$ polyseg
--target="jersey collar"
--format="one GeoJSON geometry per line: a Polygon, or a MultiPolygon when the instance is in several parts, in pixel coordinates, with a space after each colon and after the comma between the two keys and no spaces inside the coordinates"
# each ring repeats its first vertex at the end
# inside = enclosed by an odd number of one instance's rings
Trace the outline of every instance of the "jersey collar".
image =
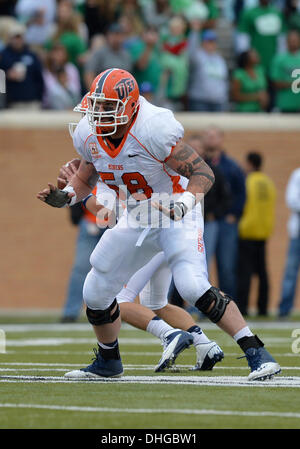
{"type": "Polygon", "coordinates": [[[136,120],[139,110],[139,108],[138,108],[134,117],[131,123],[123,137],[120,143],[117,147],[114,147],[114,146],[110,140],[101,136],[97,136],[98,143],[99,143],[101,147],[110,157],[114,159],[115,158],[119,155],[124,145],[128,135],[132,127],[136,120]]]}

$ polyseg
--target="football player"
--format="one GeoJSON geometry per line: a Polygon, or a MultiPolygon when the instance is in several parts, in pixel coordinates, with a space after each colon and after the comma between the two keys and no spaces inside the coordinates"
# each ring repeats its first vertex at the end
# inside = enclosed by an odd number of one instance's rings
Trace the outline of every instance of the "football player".
{"type": "MultiPolygon", "coordinates": [[[[196,364],[193,369],[203,371],[212,369],[215,364],[223,359],[224,355],[222,350],[214,341],[210,341],[200,327],[196,325],[190,314],[178,307],[168,303],[167,295],[171,279],[171,273],[166,262],[162,252],[155,256],[150,262],[131,277],[127,284],[116,297],[120,310],[122,320],[138,328],[149,332],[160,339],[164,348],[162,356],[154,371],[159,372],[173,365],[179,353],[190,345],[191,337],[196,351],[196,364]],[[139,294],[140,304],[133,301],[139,294]]],[[[57,182],[59,188],[64,188],[77,170],[81,159],[74,159],[61,167],[57,182]]],[[[96,195],[90,194],[83,202],[84,206],[96,217],[101,207],[97,202],[96,195]]],[[[82,103],[78,109],[83,107],[82,103]]]]}
{"type": "Polygon", "coordinates": [[[93,326],[99,346],[97,356],[92,365],[72,373],[75,378],[93,375],[112,377],[122,375],[123,369],[118,344],[118,336],[121,324],[119,307],[116,296],[134,273],[149,262],[154,256],[162,251],[172,273],[179,294],[203,313],[236,341],[246,356],[250,369],[249,380],[262,380],[271,377],[280,372],[280,367],[264,347],[262,341],[252,333],[231,297],[211,285],[208,280],[203,239],[203,223],[201,200],[211,187],[214,181],[213,173],[204,160],[183,140],[184,130],[171,111],[151,104],[140,95],[136,80],[130,73],[113,67],[101,73],[93,81],[87,97],[88,106],[86,114],[80,121],[74,132],[73,143],[83,160],[76,174],[62,191],[51,184],[38,194],[39,199],[54,207],[71,205],[86,198],[97,183],[99,176],[103,199],[107,194],[111,198],[102,203],[104,213],[111,211],[116,191],[125,190],[128,195],[127,207],[119,221],[113,228],[106,231],[93,252],[90,259],[92,268],[86,278],[83,291],[83,296],[87,306],[87,318],[93,326]]]}

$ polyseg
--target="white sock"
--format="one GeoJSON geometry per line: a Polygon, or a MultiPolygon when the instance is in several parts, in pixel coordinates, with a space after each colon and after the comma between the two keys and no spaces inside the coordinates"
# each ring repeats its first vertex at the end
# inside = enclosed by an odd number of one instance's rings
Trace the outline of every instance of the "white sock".
{"type": "Polygon", "coordinates": [[[236,333],[233,337],[233,339],[237,342],[240,338],[253,336],[253,334],[249,328],[250,327],[246,326],[236,333]]]}
{"type": "Polygon", "coordinates": [[[117,346],[118,342],[118,340],[115,340],[117,341],[111,343],[110,346],[104,344],[98,341],[98,344],[101,348],[106,349],[111,349],[116,346],[117,346]]]}
{"type": "Polygon", "coordinates": [[[158,317],[154,317],[148,324],[146,331],[161,339],[162,339],[164,334],[169,331],[174,331],[174,329],[168,324],[163,320],[158,317]]]}
{"type": "Polygon", "coordinates": [[[196,346],[196,345],[210,342],[210,341],[206,335],[199,326],[195,325],[187,330],[187,332],[191,333],[193,337],[193,345],[196,346]]]}

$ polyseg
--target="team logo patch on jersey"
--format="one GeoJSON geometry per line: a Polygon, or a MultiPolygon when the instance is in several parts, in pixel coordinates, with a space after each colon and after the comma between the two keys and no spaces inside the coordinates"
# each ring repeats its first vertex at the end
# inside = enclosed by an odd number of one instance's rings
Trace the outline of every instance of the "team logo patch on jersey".
{"type": "Polygon", "coordinates": [[[127,97],[130,95],[128,94],[134,90],[134,81],[130,78],[123,78],[118,82],[114,88],[116,91],[120,100],[122,100],[127,97]]]}
{"type": "Polygon", "coordinates": [[[101,158],[101,154],[100,156],[97,146],[98,145],[94,142],[90,142],[92,143],[89,143],[89,147],[92,157],[97,158],[95,159],[101,158]]]}

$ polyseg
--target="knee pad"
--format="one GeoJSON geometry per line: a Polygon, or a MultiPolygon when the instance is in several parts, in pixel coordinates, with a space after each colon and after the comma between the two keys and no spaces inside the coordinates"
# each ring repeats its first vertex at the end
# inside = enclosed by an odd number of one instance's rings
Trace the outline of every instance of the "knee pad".
{"type": "Polygon", "coordinates": [[[87,317],[89,322],[93,325],[101,325],[105,324],[112,323],[119,317],[120,313],[119,305],[118,304],[115,298],[113,302],[107,309],[103,310],[94,310],[87,307],[86,312],[87,317]],[[116,311],[112,314],[111,315],[111,311],[117,306],[116,311]]]}
{"type": "Polygon", "coordinates": [[[199,298],[195,305],[199,310],[203,313],[214,323],[219,322],[225,312],[227,306],[232,299],[229,295],[225,294],[215,287],[211,287],[206,293],[199,298]],[[213,306],[210,311],[207,310],[211,307],[211,303],[213,306]]]}

